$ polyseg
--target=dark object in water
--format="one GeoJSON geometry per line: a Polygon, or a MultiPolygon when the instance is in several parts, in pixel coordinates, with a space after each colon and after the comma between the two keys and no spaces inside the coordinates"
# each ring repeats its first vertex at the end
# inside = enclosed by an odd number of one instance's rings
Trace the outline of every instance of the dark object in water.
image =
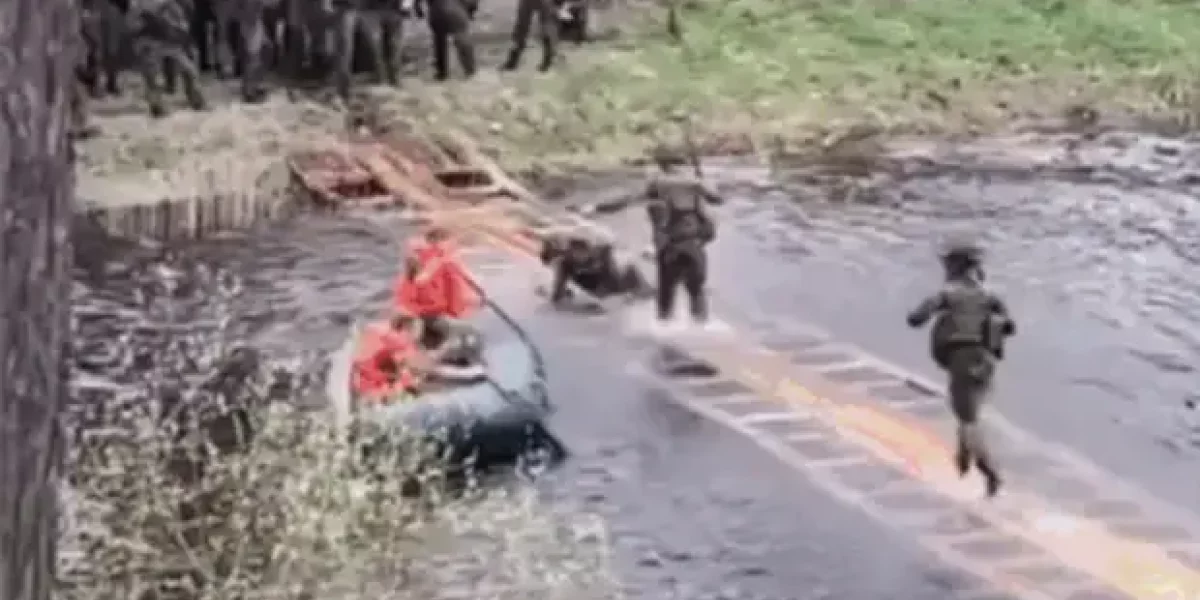
{"type": "MultiPolygon", "coordinates": [[[[484,304],[491,308],[470,320],[483,339],[483,372],[480,376],[439,383],[422,390],[419,396],[386,402],[351,400],[352,434],[367,454],[378,456],[398,445],[417,443],[429,452],[422,460],[422,467],[433,461],[452,479],[465,479],[501,468],[511,468],[532,475],[543,467],[553,467],[567,458],[568,451],[560,440],[550,432],[544,421],[552,411],[543,359],[537,348],[515,322],[488,300],[484,304]]],[[[354,355],[359,342],[358,328],[354,327],[341,355],[347,360],[354,355]]],[[[351,368],[335,369],[348,379],[351,368]]],[[[337,384],[349,391],[351,383],[347,380],[337,384]]]]}

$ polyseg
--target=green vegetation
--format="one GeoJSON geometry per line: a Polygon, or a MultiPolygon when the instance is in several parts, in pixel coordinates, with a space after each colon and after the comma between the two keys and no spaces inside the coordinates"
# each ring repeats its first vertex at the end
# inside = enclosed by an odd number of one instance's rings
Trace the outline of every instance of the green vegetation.
{"type": "Polygon", "coordinates": [[[489,141],[513,168],[535,161],[565,164],[625,159],[659,140],[679,140],[681,127],[669,117],[686,113],[699,138],[751,139],[758,145],[805,144],[863,126],[887,132],[964,133],[985,132],[1027,120],[1099,111],[1104,116],[1123,115],[1189,127],[1200,114],[1200,57],[1186,42],[1200,34],[1200,4],[1177,0],[785,0],[702,0],[681,10],[686,46],[672,46],[663,32],[664,11],[657,7],[631,20],[620,48],[606,41],[570,53],[567,64],[548,76],[531,72],[501,76],[485,73],[475,81],[421,88],[404,101],[403,113],[423,115],[433,126],[455,124],[489,141]]]}

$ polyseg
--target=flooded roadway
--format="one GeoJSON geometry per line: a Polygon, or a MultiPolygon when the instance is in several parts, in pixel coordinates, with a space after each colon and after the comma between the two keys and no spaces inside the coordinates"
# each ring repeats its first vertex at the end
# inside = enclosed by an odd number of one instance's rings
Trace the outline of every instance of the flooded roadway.
{"type": "MultiPolygon", "coordinates": [[[[965,236],[980,240],[989,253],[988,279],[1003,291],[1022,328],[1002,369],[996,404],[1008,418],[1045,439],[1064,442],[1108,469],[1181,507],[1200,507],[1200,480],[1193,476],[1200,464],[1200,414],[1197,410],[1196,369],[1200,356],[1200,283],[1193,277],[1200,260],[1199,148],[1165,140],[1114,135],[1070,151],[1065,139],[955,149],[945,166],[903,182],[884,175],[871,184],[875,205],[779,202],[744,199],[735,220],[746,235],[736,236],[715,269],[723,277],[754,248],[774,278],[744,278],[739,286],[725,279],[719,285],[756,300],[767,314],[793,314],[908,369],[936,378],[926,351],[926,337],[903,326],[903,314],[933,289],[940,274],[934,255],[941,240],[965,236]]],[[[815,189],[785,185],[774,196],[813,197],[815,189]]]]}
{"type": "MultiPolygon", "coordinates": [[[[1024,330],[1013,348],[999,402],[1014,421],[1050,439],[1061,439],[1113,470],[1184,506],[1200,505],[1193,460],[1194,415],[1185,405],[1197,306],[1189,296],[1187,240],[1200,240],[1186,193],[1122,189],[1128,185],[991,175],[989,184],[961,174],[890,183],[877,191],[890,206],[841,206],[791,201],[817,193],[803,185],[770,186],[730,170],[735,202],[723,214],[727,225],[714,265],[715,285],[741,312],[800,317],[909,367],[928,372],[924,337],[901,326],[902,313],[937,281],[933,251],[938,234],[977,231],[985,235],[994,263],[990,276],[1007,290],[1024,330]],[[772,277],[733,277],[757,264],[772,277]]],[[[595,351],[596,341],[562,338],[556,315],[524,319],[551,362],[552,390],[561,408],[552,423],[576,453],[575,460],[546,484],[555,504],[599,514],[607,521],[623,581],[633,597],[720,598],[958,598],[957,590],[970,585],[902,536],[883,530],[830,498],[739,436],[686,411],[627,371],[628,357],[595,351]]],[[[355,222],[311,218],[258,235],[253,243],[233,238],[183,249],[184,254],[239,274],[245,291],[231,312],[243,335],[276,356],[335,348],[356,307],[385,299],[398,250],[375,231],[355,222]]],[[[109,285],[77,285],[80,305],[109,313],[121,305],[123,280],[139,273],[112,264],[109,285]]],[[[198,311],[197,323],[215,322],[209,311],[198,311]]],[[[124,309],[132,323],[138,309],[124,309]]]]}

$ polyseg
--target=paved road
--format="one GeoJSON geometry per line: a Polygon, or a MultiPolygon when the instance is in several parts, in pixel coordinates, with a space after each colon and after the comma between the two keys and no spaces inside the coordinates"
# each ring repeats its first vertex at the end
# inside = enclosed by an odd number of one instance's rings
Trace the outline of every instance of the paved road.
{"type": "MultiPolygon", "coordinates": [[[[950,473],[944,402],[933,385],[807,327],[780,310],[746,312],[745,307],[761,308],[752,294],[790,284],[786,267],[737,290],[747,277],[715,278],[718,289],[736,288],[732,303],[725,299],[737,329],[720,339],[688,340],[684,346],[722,371],[717,381],[688,386],[694,408],[742,433],[838,498],[883,523],[902,522],[920,543],[948,561],[978,573],[1016,597],[1049,599],[1118,597],[1155,598],[1176,589],[1189,596],[1200,590],[1195,556],[1196,516],[1169,506],[1062,445],[1046,441],[1007,420],[994,419],[1013,481],[1000,501],[988,503],[950,473]]],[[[730,235],[717,247],[717,268],[744,275],[752,265],[755,237],[730,235]]],[[[610,324],[592,333],[599,338],[613,330],[610,324]]],[[[854,320],[848,310],[839,317],[854,320]]]]}
{"type": "Polygon", "coordinates": [[[579,503],[605,517],[612,527],[619,565],[634,598],[721,598],[882,600],[983,598],[984,582],[943,565],[904,534],[866,519],[733,430],[687,409],[677,396],[640,371],[653,355],[644,348],[628,347],[573,317],[550,312],[529,296],[534,282],[509,270],[499,277],[485,277],[488,290],[528,328],[548,358],[554,397],[561,408],[551,424],[571,445],[576,457],[548,484],[552,494],[569,504],[579,503]]]}

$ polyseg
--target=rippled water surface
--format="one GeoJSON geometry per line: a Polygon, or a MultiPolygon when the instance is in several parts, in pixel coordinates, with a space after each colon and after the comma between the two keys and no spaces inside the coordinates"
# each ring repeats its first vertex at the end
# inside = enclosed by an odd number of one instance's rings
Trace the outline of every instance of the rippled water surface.
{"type": "MultiPolygon", "coordinates": [[[[1195,366],[1200,355],[1200,286],[1194,276],[1200,257],[1200,188],[1195,180],[1200,150],[1177,142],[1113,135],[1071,151],[1072,144],[1048,142],[956,151],[957,156],[940,156],[950,163],[913,178],[887,176],[871,182],[872,205],[772,202],[747,194],[732,211],[743,235],[733,236],[720,259],[722,273],[749,260],[774,274],[769,278],[747,277],[727,285],[769,313],[794,314],[903,365],[932,374],[922,335],[905,331],[901,316],[935,286],[940,273],[934,254],[943,240],[966,237],[981,241],[989,255],[988,279],[1004,292],[1022,327],[1003,369],[998,405],[1006,415],[1045,438],[1065,441],[1123,476],[1132,478],[1184,506],[1200,506],[1200,481],[1191,476],[1200,447],[1200,423],[1195,407],[1195,366]]],[[[802,182],[772,192],[793,197],[820,194],[802,182]]]]}
{"type": "MultiPolygon", "coordinates": [[[[1071,156],[1056,143],[1008,147],[994,156],[975,150],[904,149],[963,166],[902,177],[893,171],[870,180],[871,205],[843,205],[811,200],[824,194],[820,178],[785,175],[782,184],[756,169],[713,170],[734,199],[721,212],[724,234],[713,256],[713,282],[718,294],[741,314],[809,320],[905,366],[929,372],[923,336],[902,327],[903,313],[936,283],[935,244],[946,235],[977,234],[989,248],[991,280],[1004,289],[1023,328],[1004,367],[1000,409],[1020,425],[1076,448],[1182,506],[1200,506],[1200,485],[1193,456],[1200,451],[1195,410],[1187,406],[1196,378],[1192,365],[1200,351],[1200,285],[1191,276],[1200,255],[1200,226],[1187,173],[1196,150],[1154,148],[1158,141],[1085,147],[1071,156]],[[980,175],[966,166],[984,162],[980,175]]],[[[650,598],[954,598],[958,581],[908,541],[870,525],[734,434],[694,416],[626,372],[631,357],[596,351],[600,341],[565,338],[560,316],[528,310],[527,326],[550,358],[553,392],[561,407],[552,424],[577,453],[571,463],[545,483],[551,500],[606,517],[630,595],[650,598]]],[[[166,268],[152,251],[143,259],[89,256],[76,284],[83,349],[79,365],[91,387],[122,383],[137,365],[115,365],[111,342],[168,343],[164,322],[183,332],[217,327],[230,315],[234,332],[280,360],[335,348],[354,314],[385,299],[400,249],[389,232],[351,220],[309,217],[258,233],[179,248],[166,268]],[[226,269],[237,277],[212,276],[197,283],[172,271],[195,273],[198,264],[226,269]],[[166,305],[148,300],[166,284],[180,301],[166,305]],[[222,301],[220,290],[240,292],[222,301]]],[[[613,221],[632,228],[642,216],[632,212],[613,221]]]]}

